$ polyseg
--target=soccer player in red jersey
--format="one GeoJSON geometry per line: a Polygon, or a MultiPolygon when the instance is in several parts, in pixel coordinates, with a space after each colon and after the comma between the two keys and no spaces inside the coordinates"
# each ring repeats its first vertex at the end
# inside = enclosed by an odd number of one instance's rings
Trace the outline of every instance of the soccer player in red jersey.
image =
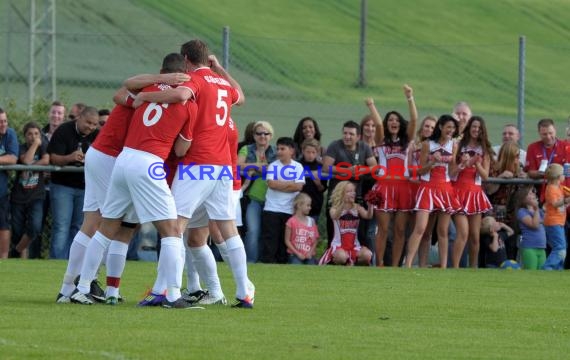
{"type": "MultiPolygon", "coordinates": [[[[191,142],[191,122],[196,118],[196,104],[190,101],[172,104],[146,103],[135,110],[125,141],[123,150],[117,158],[111,177],[111,184],[102,211],[102,222],[87,250],[94,248],[93,258],[101,260],[104,249],[116,236],[121,224],[122,218],[133,208],[140,222],[153,222],[162,237],[162,251],[157,270],[165,276],[167,287],[166,297],[162,303],[163,307],[172,308],[184,308],[191,306],[181,298],[180,281],[177,275],[182,243],[176,220],[176,210],[173,197],[164,178],[160,173],[165,159],[173,146],[178,157],[185,154],[191,142]]],[[[168,54],[163,63],[163,71],[173,72],[185,69],[184,59],[178,54],[168,54]]],[[[142,91],[161,91],[171,88],[165,84],[156,84],[142,91]]]]}
{"type": "Polygon", "coordinates": [[[207,45],[199,40],[192,40],[182,45],[181,52],[186,59],[191,81],[166,92],[142,93],[137,96],[137,101],[177,102],[186,100],[194,97],[198,106],[198,116],[193,128],[193,144],[183,160],[184,166],[179,166],[172,188],[178,212],[180,228],[185,228],[190,223],[191,227],[195,226],[190,219],[200,206],[204,206],[210,219],[215,220],[227,245],[229,262],[236,284],[236,300],[233,307],[253,308],[253,286],[248,282],[245,250],[235,224],[235,203],[233,199],[231,168],[232,164],[227,131],[232,105],[241,105],[245,100],[241,87],[219,63],[215,56],[209,55],[207,45]],[[190,192],[196,196],[184,196],[190,192]],[[206,168],[210,175],[204,176],[206,168]]]}

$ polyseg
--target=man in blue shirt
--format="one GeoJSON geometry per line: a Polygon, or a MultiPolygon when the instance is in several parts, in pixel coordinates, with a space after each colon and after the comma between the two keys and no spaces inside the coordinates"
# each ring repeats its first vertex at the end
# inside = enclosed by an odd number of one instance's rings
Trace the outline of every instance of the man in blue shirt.
{"type": "MultiPolygon", "coordinates": [[[[9,173],[4,170],[0,170],[0,259],[4,259],[8,257],[10,244],[10,211],[10,203],[8,189],[9,173]]],[[[0,107],[0,165],[9,165],[16,164],[18,159],[19,147],[17,135],[14,129],[8,127],[8,120],[6,112],[0,107]]]]}

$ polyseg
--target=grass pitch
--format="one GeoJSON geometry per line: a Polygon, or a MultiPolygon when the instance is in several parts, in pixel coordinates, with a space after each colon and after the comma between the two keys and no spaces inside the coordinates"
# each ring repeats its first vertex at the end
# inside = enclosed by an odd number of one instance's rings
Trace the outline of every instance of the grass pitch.
{"type": "MultiPolygon", "coordinates": [[[[83,359],[194,358],[256,359],[419,358],[491,358],[512,359],[535,358],[565,358],[569,352],[568,273],[488,270],[391,269],[268,265],[250,265],[249,273],[257,288],[255,308],[251,310],[215,306],[202,310],[169,310],[158,308],[135,308],[137,302],[154,279],[156,264],[146,262],[128,262],[123,279],[122,293],[127,302],[116,307],[105,306],[58,305],[54,303],[66,265],[63,261],[30,261],[8,260],[0,262],[2,278],[0,313],[0,358],[83,359]]],[[[225,295],[230,299],[234,292],[233,280],[225,264],[218,264],[225,295]]]]}

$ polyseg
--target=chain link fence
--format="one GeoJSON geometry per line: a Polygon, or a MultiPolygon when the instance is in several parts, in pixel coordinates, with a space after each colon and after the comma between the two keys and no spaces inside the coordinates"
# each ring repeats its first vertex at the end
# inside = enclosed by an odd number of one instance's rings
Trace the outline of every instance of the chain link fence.
{"type": "MultiPolygon", "coordinates": [[[[229,48],[229,70],[242,85],[247,98],[246,106],[234,110],[234,116],[241,129],[250,121],[267,120],[274,124],[278,136],[292,135],[297,121],[304,116],[313,116],[321,125],[324,143],[340,137],[340,125],[348,119],[359,120],[367,111],[363,101],[365,97],[374,96],[382,114],[393,109],[408,113],[401,88],[405,82],[413,86],[420,115],[448,113],[457,101],[464,100],[470,103],[474,111],[489,121],[493,141],[499,141],[499,128],[506,123],[516,123],[519,55],[519,40],[517,36],[505,43],[453,43],[429,44],[399,39],[396,31],[391,41],[366,43],[365,74],[366,87],[357,86],[359,75],[359,46],[357,28],[352,41],[325,41],[255,36],[230,31],[229,44],[222,43],[222,28],[200,34],[211,46],[212,51],[221,58],[224,46],[229,48]]],[[[49,40],[39,24],[34,57],[30,57],[30,32],[24,20],[29,10],[26,1],[15,2],[5,0],[4,13],[0,18],[4,24],[0,44],[4,52],[0,71],[3,84],[3,97],[15,99],[25,107],[29,91],[27,75],[30,61],[35,63],[39,81],[48,71],[50,63],[55,66],[57,91],[54,97],[62,99],[67,103],[83,102],[98,107],[112,107],[111,96],[125,78],[140,73],[157,73],[164,54],[179,51],[180,44],[199,35],[169,24],[168,20],[148,13],[144,8],[108,0],[94,2],[62,0],[56,1],[55,54],[51,59],[49,53],[49,40]]],[[[536,42],[530,37],[526,47],[526,139],[533,140],[536,136],[534,124],[542,117],[551,117],[558,121],[561,130],[568,113],[564,91],[570,72],[565,60],[570,56],[570,42],[546,44],[536,42]]],[[[41,80],[36,86],[35,97],[41,97],[49,91],[49,82],[41,80]]]]}

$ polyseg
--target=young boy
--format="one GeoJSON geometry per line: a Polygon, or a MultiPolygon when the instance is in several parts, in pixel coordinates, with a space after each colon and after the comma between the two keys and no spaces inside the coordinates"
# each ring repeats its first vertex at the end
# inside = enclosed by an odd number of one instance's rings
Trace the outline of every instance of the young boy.
{"type": "Polygon", "coordinates": [[[484,254],[484,266],[490,268],[499,268],[503,262],[508,259],[505,243],[508,237],[514,234],[514,230],[504,223],[498,222],[491,216],[483,218],[481,225],[481,237],[482,251],[484,254]]]}
{"type": "Polygon", "coordinates": [[[545,210],[544,224],[546,233],[547,243],[551,247],[551,251],[544,264],[542,269],[549,270],[563,270],[566,253],[566,241],[564,227],[566,220],[566,206],[570,203],[570,198],[565,198],[561,184],[565,179],[563,167],[558,164],[550,164],[547,169],[545,175],[547,182],[545,194],[545,202],[544,206],[545,210]]]}
{"type": "Polygon", "coordinates": [[[286,137],[282,137],[277,140],[277,160],[269,164],[263,173],[268,185],[262,219],[261,252],[261,261],[265,263],[287,263],[288,257],[284,240],[284,234],[286,222],[293,214],[293,203],[296,196],[301,190],[305,183],[304,170],[301,164],[296,161],[292,160],[295,150],[295,144],[292,138],[286,137]]]}

